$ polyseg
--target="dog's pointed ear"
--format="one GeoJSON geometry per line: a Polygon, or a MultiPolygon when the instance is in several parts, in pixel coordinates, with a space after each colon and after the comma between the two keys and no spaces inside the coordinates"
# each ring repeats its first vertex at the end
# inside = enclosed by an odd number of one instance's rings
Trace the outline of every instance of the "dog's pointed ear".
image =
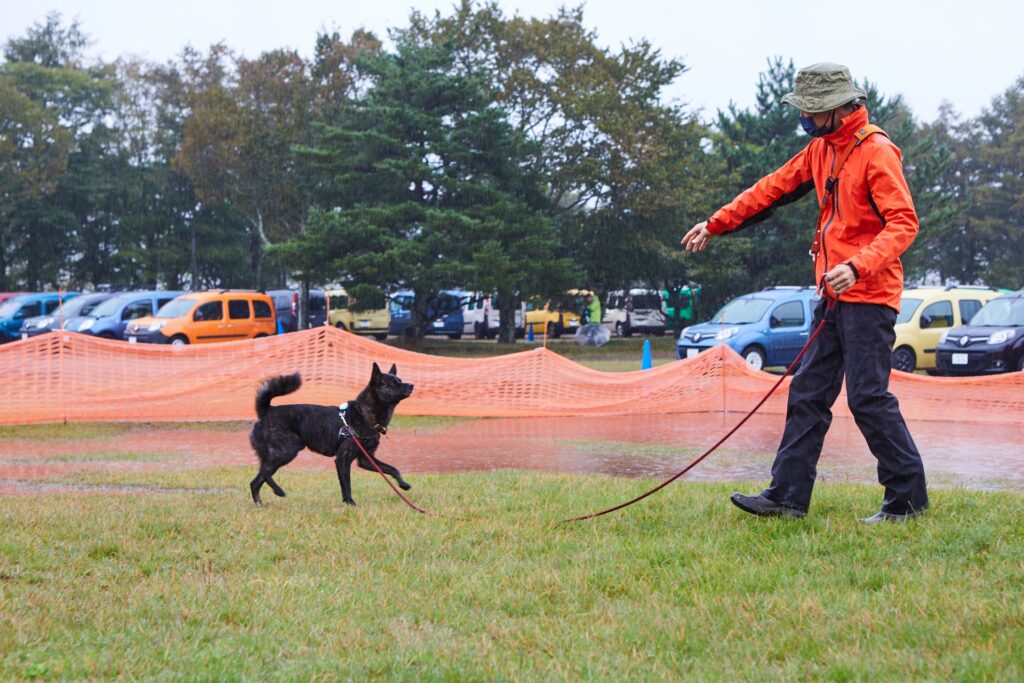
{"type": "Polygon", "coordinates": [[[374,362],[372,368],[371,381],[375,381],[378,380],[381,374],[381,370],[376,362],[374,362]]]}
{"type": "Polygon", "coordinates": [[[388,372],[393,375],[397,375],[397,366],[394,362],[388,372]]]}

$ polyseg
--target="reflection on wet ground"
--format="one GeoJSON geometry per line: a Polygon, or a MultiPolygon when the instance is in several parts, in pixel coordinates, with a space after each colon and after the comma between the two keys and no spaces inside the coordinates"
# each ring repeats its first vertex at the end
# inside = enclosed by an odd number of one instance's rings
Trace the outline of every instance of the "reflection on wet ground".
{"type": "MultiPolygon", "coordinates": [[[[743,415],[710,413],[681,415],[584,418],[483,419],[393,429],[377,454],[406,473],[484,471],[504,468],[625,476],[665,477],[674,473],[728,431],[743,415]]],[[[200,431],[166,430],[157,427],[94,439],[44,440],[16,438],[0,440],[0,495],[61,490],[39,480],[85,471],[138,472],[173,471],[225,465],[256,465],[245,431],[200,431]]],[[[1005,426],[923,421],[910,425],[933,484],[979,488],[1006,488],[1024,491],[1024,425],[1005,426]]],[[[782,415],[754,416],[731,440],[686,476],[695,480],[736,480],[766,482],[783,424],[782,415]]],[[[876,483],[874,461],[852,419],[836,418],[827,438],[819,466],[819,479],[876,483]]],[[[291,467],[333,469],[332,460],[304,451],[291,467]]]]}

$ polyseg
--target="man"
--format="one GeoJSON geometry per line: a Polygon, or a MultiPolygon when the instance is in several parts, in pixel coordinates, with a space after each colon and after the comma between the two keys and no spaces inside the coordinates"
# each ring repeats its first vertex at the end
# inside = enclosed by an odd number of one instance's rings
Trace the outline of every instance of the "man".
{"type": "Polygon", "coordinates": [[[602,317],[601,304],[593,294],[587,294],[585,297],[584,306],[581,313],[581,325],[594,324],[600,324],[602,317]]]}
{"type": "MultiPolygon", "coordinates": [[[[742,510],[756,515],[803,517],[808,510],[822,444],[832,419],[831,408],[841,389],[845,371],[849,407],[878,464],[878,477],[886,492],[880,511],[862,522],[903,521],[926,510],[928,503],[923,463],[900,412],[896,398],[888,392],[895,321],[902,291],[903,273],[899,258],[917,235],[918,221],[902,170],[901,152],[878,128],[868,124],[868,112],[859,102],[867,94],[854,84],[846,66],[819,63],[798,72],[794,91],[782,99],[800,111],[799,122],[813,140],[797,155],[687,233],[681,243],[692,253],[703,251],[713,237],[751,225],[767,218],[776,207],[794,201],[815,188],[821,209],[812,249],[817,283],[823,283],[826,297],[838,300],[824,329],[808,350],[790,386],[785,429],[772,470],[772,484],[754,497],[734,493],[730,500],[742,510]]],[[[826,314],[826,300],[816,307],[815,327],[826,314]]]]}

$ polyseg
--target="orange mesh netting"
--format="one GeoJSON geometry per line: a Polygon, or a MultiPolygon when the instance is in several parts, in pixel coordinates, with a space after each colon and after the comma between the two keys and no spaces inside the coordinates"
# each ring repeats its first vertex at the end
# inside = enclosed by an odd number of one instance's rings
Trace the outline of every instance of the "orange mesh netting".
{"type": "MultiPolygon", "coordinates": [[[[748,368],[739,356],[723,345],[692,359],[635,372],[611,373],[589,369],[543,348],[484,359],[457,359],[420,354],[390,347],[328,326],[296,333],[256,340],[199,346],[173,347],[122,343],[74,333],[49,334],[0,347],[0,372],[5,394],[0,406],[0,424],[66,421],[195,421],[254,419],[254,395],[259,380],[274,374],[301,372],[305,383],[300,391],[276,402],[306,402],[336,405],[355,396],[368,380],[373,360],[385,367],[396,362],[402,379],[416,384],[415,394],[399,408],[404,414],[488,417],[514,417],[683,413],[749,410],[777,378],[748,368]]],[[[1017,424],[1024,408],[1024,372],[984,378],[935,378],[894,372],[891,384],[907,420],[947,420],[1017,424]]],[[[762,407],[762,413],[785,413],[785,385],[762,407]]],[[[844,396],[839,397],[834,413],[848,417],[844,396]]]]}

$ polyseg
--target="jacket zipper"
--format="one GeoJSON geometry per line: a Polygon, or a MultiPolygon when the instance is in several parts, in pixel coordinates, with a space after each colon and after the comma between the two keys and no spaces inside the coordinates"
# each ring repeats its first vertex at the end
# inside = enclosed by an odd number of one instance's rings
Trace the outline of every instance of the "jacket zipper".
{"type": "MultiPolygon", "coordinates": [[[[829,199],[832,205],[832,210],[824,226],[822,226],[821,243],[820,247],[821,252],[824,256],[824,270],[826,274],[829,269],[827,250],[825,244],[825,239],[827,231],[837,212],[837,188],[838,178],[829,199]]],[[[832,173],[835,169],[835,165],[837,160],[837,152],[835,146],[826,141],[826,145],[832,149],[833,157],[830,168],[829,177],[832,177],[832,173]]]]}

